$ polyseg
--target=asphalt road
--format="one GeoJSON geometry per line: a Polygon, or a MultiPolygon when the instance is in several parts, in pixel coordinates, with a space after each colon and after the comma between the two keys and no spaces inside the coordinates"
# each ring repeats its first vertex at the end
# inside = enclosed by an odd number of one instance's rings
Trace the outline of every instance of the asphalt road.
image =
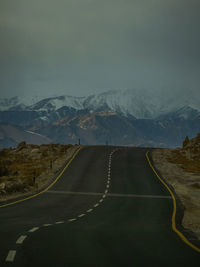
{"type": "Polygon", "coordinates": [[[43,266],[53,267],[88,266],[96,267],[137,266],[150,266],[155,267],[172,266],[199,266],[200,254],[184,243],[171,228],[172,200],[168,192],[154,174],[145,157],[146,148],[119,148],[98,146],[100,147],[88,147],[81,150],[59,180],[49,191],[32,199],[0,209],[0,266],[38,267],[43,266]]]}

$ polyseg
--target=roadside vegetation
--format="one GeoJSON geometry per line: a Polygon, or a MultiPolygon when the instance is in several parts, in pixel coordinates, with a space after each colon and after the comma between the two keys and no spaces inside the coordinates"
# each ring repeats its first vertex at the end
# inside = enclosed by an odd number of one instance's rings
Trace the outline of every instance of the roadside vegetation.
{"type": "Polygon", "coordinates": [[[24,142],[20,142],[16,149],[8,148],[10,149],[0,149],[0,200],[3,200],[9,196],[15,196],[20,193],[26,193],[40,188],[46,184],[55,174],[71,156],[77,148],[77,146],[56,144],[40,145],[41,146],[27,144],[24,142]]]}

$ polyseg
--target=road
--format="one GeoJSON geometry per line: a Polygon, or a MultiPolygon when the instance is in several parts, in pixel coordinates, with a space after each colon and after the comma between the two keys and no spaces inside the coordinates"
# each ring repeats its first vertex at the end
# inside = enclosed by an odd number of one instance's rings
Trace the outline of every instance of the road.
{"type": "Polygon", "coordinates": [[[54,186],[44,193],[32,199],[0,209],[0,266],[38,267],[43,266],[53,267],[90,266],[94,267],[141,266],[171,266],[191,266],[198,266],[200,261],[200,254],[184,243],[171,227],[171,219],[173,206],[170,194],[157,178],[150,167],[145,156],[146,148],[123,148],[100,146],[83,148],[78,154],[54,186]]]}

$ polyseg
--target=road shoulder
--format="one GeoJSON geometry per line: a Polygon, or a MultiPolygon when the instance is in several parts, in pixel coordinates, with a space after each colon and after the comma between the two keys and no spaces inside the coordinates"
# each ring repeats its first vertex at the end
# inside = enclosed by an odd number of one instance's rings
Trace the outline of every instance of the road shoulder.
{"type": "Polygon", "coordinates": [[[180,165],[173,163],[169,162],[169,159],[173,150],[174,149],[155,149],[151,152],[153,163],[156,169],[159,174],[165,181],[174,192],[177,204],[176,222],[177,226],[182,233],[193,243],[199,246],[200,244],[200,219],[199,212],[200,208],[199,195],[198,196],[198,202],[197,199],[197,195],[194,191],[190,184],[197,177],[190,173],[186,172],[182,169],[180,165]]]}

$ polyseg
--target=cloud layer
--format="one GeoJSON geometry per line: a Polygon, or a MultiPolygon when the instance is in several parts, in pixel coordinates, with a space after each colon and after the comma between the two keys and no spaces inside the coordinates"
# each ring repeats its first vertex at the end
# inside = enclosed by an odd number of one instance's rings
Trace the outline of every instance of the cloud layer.
{"type": "Polygon", "coordinates": [[[8,96],[24,94],[59,94],[64,93],[78,95],[101,91],[107,88],[154,88],[159,91],[179,89],[186,90],[190,88],[195,91],[199,91],[200,57],[200,36],[199,32],[200,24],[200,4],[199,0],[113,0],[27,0],[16,1],[6,0],[0,0],[0,72],[0,86],[2,96],[8,96]]]}

